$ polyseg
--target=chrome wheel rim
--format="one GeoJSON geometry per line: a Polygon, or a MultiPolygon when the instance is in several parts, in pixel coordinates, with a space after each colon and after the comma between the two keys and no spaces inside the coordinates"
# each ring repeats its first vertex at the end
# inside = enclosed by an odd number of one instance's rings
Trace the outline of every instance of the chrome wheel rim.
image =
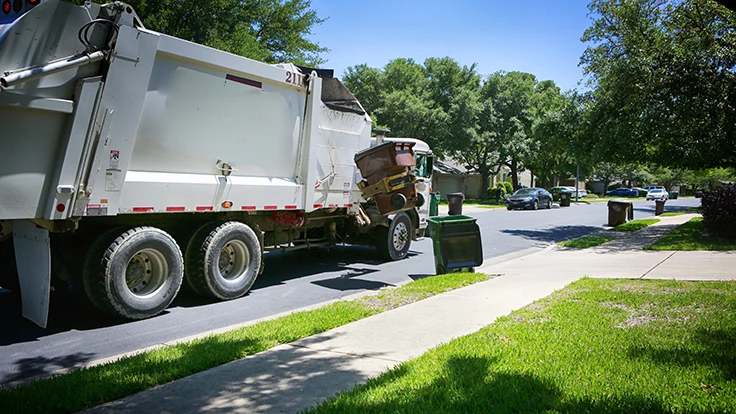
{"type": "Polygon", "coordinates": [[[223,248],[220,253],[218,260],[218,271],[221,278],[232,281],[241,277],[246,273],[250,259],[250,254],[244,242],[240,240],[230,240],[223,248]]]}
{"type": "Polygon", "coordinates": [[[407,226],[402,222],[396,224],[392,237],[393,248],[397,251],[401,251],[406,245],[409,239],[409,232],[407,226]]]}
{"type": "Polygon", "coordinates": [[[168,264],[163,254],[157,250],[153,249],[142,249],[135,254],[128,262],[126,266],[125,276],[126,286],[129,292],[136,297],[143,298],[155,294],[164,284],[166,280],[168,272],[168,264]]]}

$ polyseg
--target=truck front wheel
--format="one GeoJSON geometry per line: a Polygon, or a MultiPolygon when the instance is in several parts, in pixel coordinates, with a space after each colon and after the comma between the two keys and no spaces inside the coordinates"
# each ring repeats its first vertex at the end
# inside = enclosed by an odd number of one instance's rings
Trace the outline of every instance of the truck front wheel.
{"type": "Polygon", "coordinates": [[[376,241],[379,255],[386,260],[393,261],[403,259],[407,254],[411,244],[411,237],[413,230],[411,221],[408,215],[402,212],[397,214],[391,221],[388,227],[378,227],[376,231],[377,239],[376,241]]]}
{"type": "Polygon", "coordinates": [[[194,291],[202,295],[209,296],[222,300],[227,300],[237,298],[247,293],[253,284],[259,272],[262,254],[259,241],[254,231],[244,223],[234,221],[223,223],[211,223],[200,228],[194,235],[188,245],[186,252],[186,282],[194,291]]]}
{"type": "Polygon", "coordinates": [[[129,319],[142,319],[155,316],[169,306],[178,292],[183,280],[183,259],[180,249],[172,237],[162,230],[151,227],[138,227],[125,231],[117,229],[105,233],[94,242],[86,258],[83,274],[83,283],[87,296],[96,307],[106,312],[129,319]]]}

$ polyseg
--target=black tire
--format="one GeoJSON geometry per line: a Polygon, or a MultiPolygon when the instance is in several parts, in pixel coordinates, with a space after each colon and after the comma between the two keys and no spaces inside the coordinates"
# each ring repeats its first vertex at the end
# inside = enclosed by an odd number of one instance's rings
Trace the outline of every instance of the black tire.
{"type": "Polygon", "coordinates": [[[215,298],[221,300],[228,300],[240,297],[247,293],[252,286],[260,270],[262,250],[258,238],[253,230],[244,223],[232,221],[223,223],[211,223],[201,227],[193,236],[187,247],[186,254],[186,283],[198,294],[215,298]]]}
{"type": "Polygon", "coordinates": [[[552,209],[552,203],[553,205],[551,198],[549,201],[548,199],[547,208],[548,209],[552,209]]]}
{"type": "Polygon", "coordinates": [[[181,286],[183,278],[183,258],[180,250],[174,239],[167,233],[154,227],[139,227],[128,230],[116,229],[107,232],[96,239],[86,257],[83,273],[83,284],[86,295],[95,307],[105,312],[128,319],[144,319],[157,315],[170,305],[176,296],[181,286]]]}
{"type": "Polygon", "coordinates": [[[532,209],[534,210],[538,210],[538,206],[539,206],[538,200],[534,200],[533,204],[532,205],[532,209]]]}
{"type": "Polygon", "coordinates": [[[508,206],[507,209],[509,211],[513,210],[512,209],[512,207],[508,206]]]}
{"type": "Polygon", "coordinates": [[[388,261],[396,261],[404,258],[407,254],[411,244],[411,236],[413,231],[411,220],[407,214],[402,212],[397,214],[391,221],[388,227],[381,226],[376,229],[376,243],[379,254],[382,258],[388,261]]]}

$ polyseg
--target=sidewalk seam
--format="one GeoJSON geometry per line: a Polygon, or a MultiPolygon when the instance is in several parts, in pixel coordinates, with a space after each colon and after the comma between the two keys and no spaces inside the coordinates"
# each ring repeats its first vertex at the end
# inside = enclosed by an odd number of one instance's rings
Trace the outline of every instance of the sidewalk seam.
{"type": "Polygon", "coordinates": [[[335,354],[351,356],[361,358],[373,359],[378,360],[391,362],[396,363],[400,363],[404,361],[402,361],[386,358],[372,356],[368,355],[337,351],[333,350],[319,348],[315,348],[305,345],[298,345],[293,343],[283,344],[291,347],[304,349],[315,352],[327,352],[335,354]]]}
{"type": "Polygon", "coordinates": [[[677,251],[673,251],[673,252],[650,269],[643,274],[643,275],[639,277],[639,279],[643,279],[650,273],[658,267],[663,263],[668,260],[677,253],[677,251]]]}

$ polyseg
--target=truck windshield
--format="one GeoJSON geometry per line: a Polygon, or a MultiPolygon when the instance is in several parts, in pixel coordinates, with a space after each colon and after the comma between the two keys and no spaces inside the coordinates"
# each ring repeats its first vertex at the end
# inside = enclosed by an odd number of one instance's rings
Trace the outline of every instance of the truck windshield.
{"type": "Polygon", "coordinates": [[[432,155],[424,153],[416,153],[415,156],[417,175],[418,177],[427,178],[431,178],[432,172],[433,161],[434,157],[432,155]]]}

